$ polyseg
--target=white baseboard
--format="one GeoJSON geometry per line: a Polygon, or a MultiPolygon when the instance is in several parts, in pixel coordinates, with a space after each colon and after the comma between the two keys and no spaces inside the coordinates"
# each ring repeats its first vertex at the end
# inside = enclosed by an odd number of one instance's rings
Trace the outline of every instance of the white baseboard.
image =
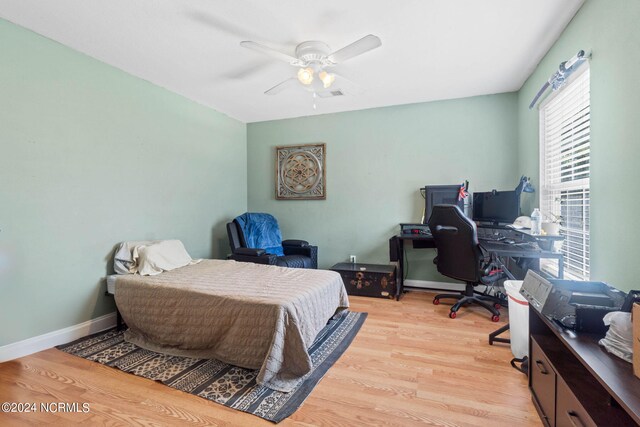
{"type": "Polygon", "coordinates": [[[423,280],[406,279],[404,282],[404,286],[408,287],[412,287],[426,289],[448,290],[455,291],[462,291],[465,289],[465,285],[462,283],[447,282],[429,281],[423,280]]]}
{"type": "Polygon", "coordinates": [[[116,324],[116,313],[114,312],[85,322],[62,329],[0,347],[0,363],[51,348],[57,345],[64,344],[91,334],[114,327],[116,324]]]}

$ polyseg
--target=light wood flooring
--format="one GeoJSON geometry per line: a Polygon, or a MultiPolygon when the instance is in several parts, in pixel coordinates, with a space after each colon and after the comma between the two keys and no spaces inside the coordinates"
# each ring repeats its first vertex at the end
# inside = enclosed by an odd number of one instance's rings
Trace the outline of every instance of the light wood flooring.
{"type": "MultiPolygon", "coordinates": [[[[351,296],[352,311],[367,311],[370,315],[352,345],[328,372],[298,411],[279,425],[371,426],[375,425],[496,426],[537,426],[541,423],[531,401],[525,376],[510,367],[511,352],[507,344],[488,346],[488,334],[506,322],[505,309],[500,323],[491,322],[488,312],[478,307],[462,309],[456,320],[448,319],[448,304],[432,305],[432,293],[409,292],[400,302],[351,296]]],[[[269,426],[270,422],[167,387],[161,384],[63,353],[54,348],[25,357],[0,364],[0,402],[45,402],[90,403],[89,413],[56,413],[0,414],[0,426],[41,424],[62,425],[78,424],[89,425],[234,425],[269,426]]]]}

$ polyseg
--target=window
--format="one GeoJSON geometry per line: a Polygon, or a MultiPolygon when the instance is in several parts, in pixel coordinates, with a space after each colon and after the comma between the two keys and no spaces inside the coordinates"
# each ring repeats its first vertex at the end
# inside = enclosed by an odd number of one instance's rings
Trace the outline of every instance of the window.
{"type": "MultiPolygon", "coordinates": [[[[583,70],[578,70],[574,79],[542,105],[540,111],[540,202],[543,219],[550,220],[557,216],[561,217],[560,233],[564,236],[562,250],[564,257],[565,277],[580,280],[589,280],[589,224],[590,180],[590,79],[589,69],[586,64],[583,70]]],[[[547,261],[540,266],[545,270],[552,272],[555,267],[551,261],[547,261]]]]}

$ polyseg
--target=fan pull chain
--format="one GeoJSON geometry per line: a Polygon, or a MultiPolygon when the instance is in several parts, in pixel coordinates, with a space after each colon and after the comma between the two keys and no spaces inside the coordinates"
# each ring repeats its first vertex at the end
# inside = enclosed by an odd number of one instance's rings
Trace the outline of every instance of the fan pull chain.
{"type": "Polygon", "coordinates": [[[313,92],[313,109],[316,110],[317,108],[316,101],[317,97],[317,93],[315,92],[313,92]]]}

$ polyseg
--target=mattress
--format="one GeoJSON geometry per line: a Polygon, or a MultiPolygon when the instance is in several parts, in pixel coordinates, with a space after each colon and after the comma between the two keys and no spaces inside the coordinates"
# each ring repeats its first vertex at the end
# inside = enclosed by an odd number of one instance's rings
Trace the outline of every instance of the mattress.
{"type": "Polygon", "coordinates": [[[273,389],[286,392],[291,390],[313,366],[307,350],[329,319],[350,305],[341,276],[334,271],[290,268],[222,260],[204,260],[199,264],[186,266],[154,276],[124,275],[118,276],[115,290],[115,301],[122,316],[129,328],[125,335],[126,340],[147,349],[173,355],[201,358],[209,358],[250,369],[259,369],[257,382],[273,389]]]}
{"type": "Polygon", "coordinates": [[[116,279],[120,276],[116,274],[117,275],[111,275],[107,276],[106,280],[107,284],[107,293],[111,295],[115,294],[116,283],[116,279]]]}

